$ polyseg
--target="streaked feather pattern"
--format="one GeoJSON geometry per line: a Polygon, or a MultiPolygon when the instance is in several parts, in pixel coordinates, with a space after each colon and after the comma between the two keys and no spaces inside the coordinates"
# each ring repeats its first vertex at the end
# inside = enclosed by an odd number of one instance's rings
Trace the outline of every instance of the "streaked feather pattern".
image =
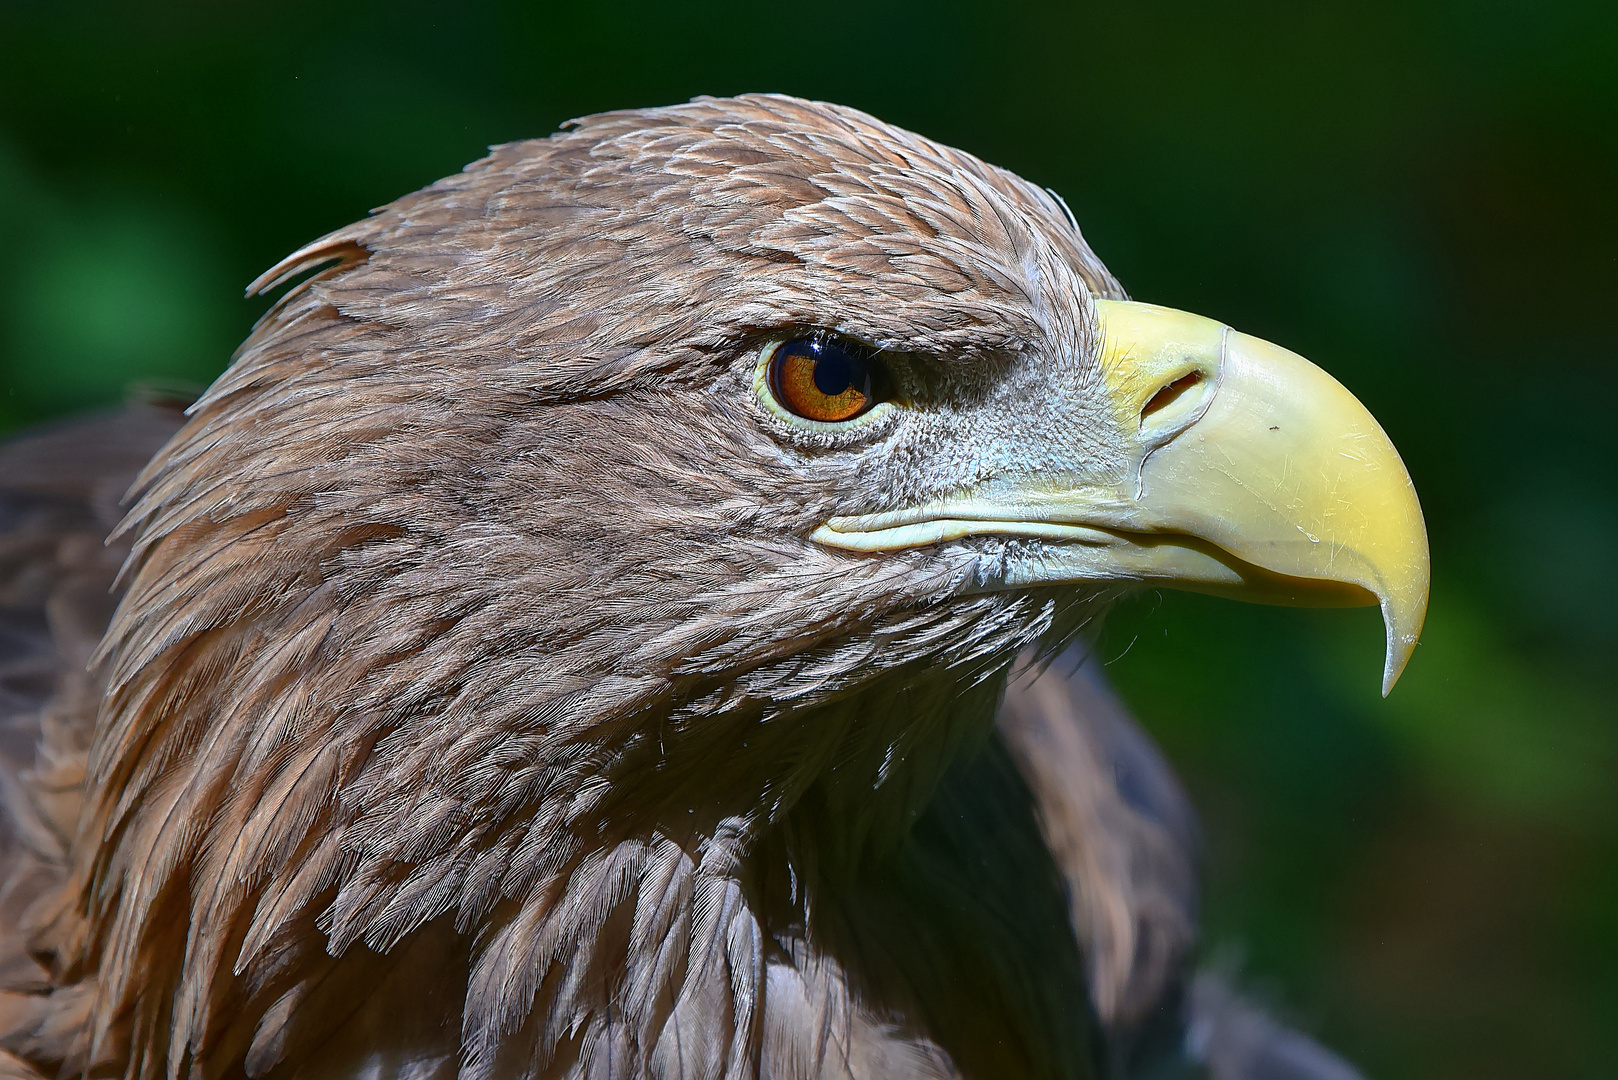
{"type": "MultiPolygon", "coordinates": [[[[1093,619],[1111,594],[1080,590],[976,592],[974,560],[851,560],[803,541],[860,480],[879,510],[942,494],[906,456],[767,438],[748,404],[754,350],[767,335],[818,327],[929,360],[933,377],[977,394],[1051,376],[1091,385],[1092,297],[1123,295],[1051,195],[969,156],[836,106],[759,96],[589,117],[550,139],[495,148],[489,157],[291,255],[254,288],[293,283],[179,427],[135,409],[77,431],[105,455],[62,463],[53,489],[39,441],[4,451],[44,494],[2,532],[7,604],[23,613],[15,661],[36,689],[5,699],[7,758],[33,767],[8,783],[0,958],[0,1075],[81,1074],[147,1080],[233,1076],[413,1080],[540,1078],[1089,1077],[1145,1060],[1157,1017],[1177,1002],[1194,925],[1193,830],[1173,780],[1117,706],[1044,674],[1013,690],[998,736],[992,722],[1016,657],[1049,654],[1093,619]],[[115,498],[152,452],[109,550],[115,498]],[[1131,804],[1118,769],[1136,769],[1160,798],[1131,804]],[[126,550],[114,614],[103,597],[126,550]]],[[[972,454],[963,423],[934,407],[935,453],[972,454]]]]}

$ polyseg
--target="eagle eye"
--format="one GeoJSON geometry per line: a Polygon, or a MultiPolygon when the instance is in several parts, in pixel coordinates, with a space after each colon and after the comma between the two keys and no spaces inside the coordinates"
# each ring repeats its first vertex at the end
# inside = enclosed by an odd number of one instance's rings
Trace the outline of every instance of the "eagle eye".
{"type": "Polygon", "coordinates": [[[867,412],[879,401],[879,372],[872,353],[853,343],[822,335],[788,340],[775,346],[767,364],[768,387],[775,399],[787,412],[807,420],[832,423],[851,420],[867,412]]]}

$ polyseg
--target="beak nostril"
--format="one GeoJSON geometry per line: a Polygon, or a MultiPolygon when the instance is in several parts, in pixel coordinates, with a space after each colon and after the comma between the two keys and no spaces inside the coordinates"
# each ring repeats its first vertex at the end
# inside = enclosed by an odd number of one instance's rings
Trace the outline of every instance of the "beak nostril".
{"type": "Polygon", "coordinates": [[[1171,405],[1184,394],[1198,385],[1203,378],[1200,371],[1192,371],[1164,386],[1146,403],[1141,412],[1141,423],[1143,427],[1150,417],[1171,405]]]}

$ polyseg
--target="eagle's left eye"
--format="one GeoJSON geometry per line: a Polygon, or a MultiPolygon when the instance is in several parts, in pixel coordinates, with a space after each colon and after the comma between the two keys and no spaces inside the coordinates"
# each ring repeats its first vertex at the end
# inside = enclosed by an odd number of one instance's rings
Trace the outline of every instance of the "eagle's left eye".
{"type": "Polygon", "coordinates": [[[812,421],[837,422],[854,419],[869,410],[879,399],[877,374],[871,354],[852,343],[823,337],[806,337],[786,341],[776,346],[768,362],[768,382],[770,391],[783,408],[795,415],[812,421]]]}

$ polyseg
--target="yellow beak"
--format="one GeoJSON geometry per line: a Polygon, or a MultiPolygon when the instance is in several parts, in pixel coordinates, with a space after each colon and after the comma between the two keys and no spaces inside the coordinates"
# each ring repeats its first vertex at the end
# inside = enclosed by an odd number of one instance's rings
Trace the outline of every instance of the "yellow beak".
{"type": "MultiPolygon", "coordinates": [[[[1148,532],[1176,532],[1203,539],[1263,572],[1228,585],[1231,595],[1268,602],[1300,604],[1380,603],[1388,636],[1382,692],[1389,692],[1417,642],[1427,606],[1430,575],[1429,552],[1423,516],[1409,475],[1389,438],[1362,404],[1330,375],[1295,353],[1198,316],[1140,303],[1100,301],[1104,374],[1119,403],[1142,417],[1142,426],[1158,444],[1144,459],[1131,527],[1148,532]],[[1172,402],[1151,409],[1163,386],[1194,372],[1196,377],[1172,402]]],[[[1214,592],[1226,582],[1206,582],[1214,592]]]]}
{"type": "Polygon", "coordinates": [[[813,535],[821,544],[862,551],[894,550],[976,534],[1024,535],[1051,540],[1053,555],[1007,576],[1006,586],[1090,580],[1136,581],[1217,593],[1267,603],[1336,606],[1380,603],[1388,635],[1382,693],[1390,691],[1416,645],[1427,605],[1430,571],[1425,525],[1409,474],[1383,430],[1353,395],[1319,368],[1293,353],[1200,316],[1140,303],[1098,300],[1102,375],[1130,452],[1127,470],[1104,483],[998,485],[967,497],[903,512],[831,520],[813,535]]]}

